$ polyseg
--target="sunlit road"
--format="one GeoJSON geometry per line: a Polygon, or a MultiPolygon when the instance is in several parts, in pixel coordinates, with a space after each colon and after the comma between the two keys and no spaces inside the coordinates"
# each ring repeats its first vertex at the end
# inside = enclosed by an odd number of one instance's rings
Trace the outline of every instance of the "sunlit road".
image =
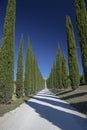
{"type": "Polygon", "coordinates": [[[72,107],[67,103],[63,101],[58,98],[46,88],[40,92],[35,96],[27,102],[22,104],[21,106],[10,112],[6,114],[2,117],[0,117],[0,130],[87,130],[87,120],[85,115],[78,112],[72,107]]]}

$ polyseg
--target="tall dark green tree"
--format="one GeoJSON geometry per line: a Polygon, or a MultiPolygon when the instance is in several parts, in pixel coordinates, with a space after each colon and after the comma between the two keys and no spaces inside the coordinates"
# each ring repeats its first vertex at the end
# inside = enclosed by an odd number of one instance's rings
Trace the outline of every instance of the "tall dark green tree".
{"type": "Polygon", "coordinates": [[[41,90],[44,86],[44,80],[40,71],[37,60],[36,58],[36,89],[37,91],[41,90]]]}
{"type": "Polygon", "coordinates": [[[82,61],[84,73],[84,75],[86,83],[87,83],[87,12],[85,2],[84,0],[75,0],[76,15],[76,20],[78,32],[80,45],[81,51],[82,61]]]}
{"type": "MultiPolygon", "coordinates": [[[[25,96],[28,96],[29,94],[29,90],[30,92],[29,87],[30,84],[29,79],[29,71],[30,67],[29,69],[30,65],[29,67],[30,61],[29,62],[30,58],[29,60],[30,51],[29,53],[30,47],[30,43],[28,43],[27,51],[26,56],[26,60],[25,71],[25,75],[24,79],[25,77],[24,82],[24,88],[25,96]]],[[[28,40],[28,42],[29,42],[29,41],[28,40]]]]}
{"type": "Polygon", "coordinates": [[[62,86],[62,63],[61,50],[59,45],[58,44],[58,49],[56,59],[56,86],[59,88],[63,87],[62,86]]]}
{"type": "Polygon", "coordinates": [[[37,92],[38,88],[38,65],[36,57],[34,55],[34,59],[35,69],[34,67],[35,71],[35,77],[34,75],[35,79],[35,89],[37,92]]]}
{"type": "Polygon", "coordinates": [[[32,48],[30,44],[30,39],[28,39],[28,45],[26,57],[26,62],[25,73],[24,88],[25,96],[29,96],[31,94],[35,93],[35,91],[37,91],[43,88],[43,78],[39,69],[37,61],[35,57],[35,55],[33,58],[32,48]]]}
{"type": "Polygon", "coordinates": [[[47,81],[47,86],[49,89],[50,83],[49,82],[49,78],[48,76],[46,83],[47,81]]]}
{"type": "Polygon", "coordinates": [[[56,64],[54,62],[53,69],[53,87],[56,88],[56,64]]]}
{"type": "Polygon", "coordinates": [[[26,60],[25,71],[25,75],[24,79],[25,77],[24,82],[24,88],[25,96],[29,96],[30,92],[31,84],[31,52],[30,39],[28,39],[28,44],[26,56],[26,60]]]}
{"type": "Polygon", "coordinates": [[[35,91],[35,66],[34,61],[34,57],[32,55],[32,74],[31,72],[32,79],[31,92],[32,93],[36,92],[35,91]]]}
{"type": "Polygon", "coordinates": [[[44,86],[44,81],[39,68],[37,65],[37,91],[41,90],[44,86]]]}
{"type": "Polygon", "coordinates": [[[80,76],[78,66],[77,54],[76,49],[75,37],[74,34],[72,24],[69,16],[67,16],[66,19],[66,25],[67,39],[68,54],[68,60],[69,68],[69,72],[71,83],[72,89],[76,89],[79,85],[80,81],[80,76]]]}
{"type": "Polygon", "coordinates": [[[15,29],[15,21],[16,5],[16,0],[8,0],[8,3],[6,13],[5,21],[4,25],[4,29],[2,41],[1,54],[1,71],[0,76],[1,74],[0,79],[0,92],[1,90],[0,98],[0,102],[7,103],[11,101],[12,96],[13,92],[13,88],[14,74],[14,45],[15,29]]]}
{"type": "Polygon", "coordinates": [[[52,78],[54,77],[53,68],[51,69],[50,80],[50,84],[51,86],[49,87],[53,88],[54,87],[53,82],[54,79],[52,78]]]}
{"type": "Polygon", "coordinates": [[[34,55],[33,64],[33,74],[34,72],[33,76],[34,76],[33,78],[34,82],[33,80],[34,84],[34,92],[37,91],[37,60],[35,56],[34,55]]]}
{"type": "Polygon", "coordinates": [[[64,88],[67,88],[68,86],[68,72],[66,62],[65,56],[63,54],[62,59],[62,84],[64,88]]]}
{"type": "Polygon", "coordinates": [[[20,42],[20,47],[18,57],[18,64],[17,73],[16,86],[16,94],[18,98],[23,97],[23,45],[24,41],[23,36],[22,34],[20,42]]]}
{"type": "Polygon", "coordinates": [[[29,62],[30,61],[29,65],[30,77],[29,75],[30,81],[29,79],[30,83],[30,93],[32,94],[33,93],[34,83],[34,69],[33,71],[34,67],[33,56],[32,47],[30,45],[30,49],[29,53],[30,51],[29,60],[30,58],[29,62]]]}

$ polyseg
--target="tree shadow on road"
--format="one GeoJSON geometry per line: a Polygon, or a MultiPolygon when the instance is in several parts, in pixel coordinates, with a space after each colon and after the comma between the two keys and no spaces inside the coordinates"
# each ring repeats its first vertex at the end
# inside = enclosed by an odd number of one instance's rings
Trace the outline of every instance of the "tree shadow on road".
{"type": "Polygon", "coordinates": [[[52,105],[58,106],[72,110],[75,110],[76,112],[76,109],[70,105],[65,103],[59,102],[62,100],[58,101],[55,101],[51,99],[51,100],[44,98],[46,99],[42,98],[33,97],[33,99],[37,99],[36,100],[48,103],[52,105]]]}
{"type": "Polygon", "coordinates": [[[48,95],[50,96],[46,95],[43,95],[39,94],[36,96],[45,97],[57,99],[60,98],[54,95],[48,95]]]}
{"type": "MultiPolygon", "coordinates": [[[[47,120],[59,128],[61,128],[63,130],[87,130],[87,119],[83,118],[82,117],[71,114],[64,111],[58,110],[52,107],[45,104],[43,103],[46,102],[47,102],[47,100],[39,99],[38,98],[34,100],[36,100],[36,102],[35,102],[32,100],[28,102],[26,102],[27,105],[36,111],[39,115],[41,117],[47,120]],[[40,101],[44,104],[42,104],[38,103],[37,101],[40,101]]],[[[49,102],[52,106],[54,103],[53,104],[54,100],[53,102],[49,102]]],[[[62,108],[61,104],[60,105],[62,108]]]]}
{"type": "Polygon", "coordinates": [[[81,112],[87,115],[87,101],[83,102],[71,103],[72,106],[76,108],[81,112]]]}

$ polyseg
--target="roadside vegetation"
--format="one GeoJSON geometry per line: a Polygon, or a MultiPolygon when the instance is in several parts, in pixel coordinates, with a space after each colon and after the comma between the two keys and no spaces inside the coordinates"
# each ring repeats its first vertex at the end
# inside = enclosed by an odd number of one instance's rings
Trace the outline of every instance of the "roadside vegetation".
{"type": "Polygon", "coordinates": [[[72,88],[63,89],[57,90],[59,89],[52,89],[52,93],[53,92],[57,95],[55,96],[59,96],[57,97],[71,104],[71,106],[75,107],[76,109],[82,113],[86,114],[87,116],[87,86],[85,85],[82,86],[80,86],[75,90],[70,89],[72,88]]]}
{"type": "Polygon", "coordinates": [[[6,113],[13,110],[22,104],[24,101],[30,99],[26,97],[25,99],[25,97],[23,98],[13,100],[11,104],[0,104],[0,116],[2,116],[6,113]]]}
{"type": "MultiPolygon", "coordinates": [[[[16,59],[15,59],[14,55],[16,55],[13,53],[17,51],[14,51],[15,45],[15,31],[16,13],[16,0],[8,0],[8,2],[6,10],[6,14],[4,24],[3,34],[2,39],[2,44],[0,50],[0,103],[3,104],[11,104],[12,102],[12,98],[14,94],[14,74],[15,68],[14,63],[16,59]]],[[[33,53],[32,46],[31,48],[30,42],[30,38],[28,38],[28,41],[26,53],[26,63],[24,66],[24,39],[23,34],[22,34],[20,39],[18,57],[16,79],[16,87],[15,94],[16,98],[21,99],[25,97],[29,97],[30,94],[34,94],[35,92],[40,90],[43,89],[44,85],[44,80],[40,71],[37,60],[36,56],[33,53]]],[[[20,101],[19,99],[18,101],[20,101]]]]}
{"type": "MultiPolygon", "coordinates": [[[[17,98],[16,93],[16,84],[14,84],[14,92],[12,97],[12,101],[6,104],[4,103],[2,104],[1,102],[0,107],[0,116],[2,116],[6,113],[13,110],[18,107],[23,103],[29,100],[30,99],[30,95],[29,97],[25,96],[21,97],[22,98],[17,98]]],[[[31,94],[32,97],[34,94],[31,94]]]]}
{"type": "Polygon", "coordinates": [[[60,46],[58,44],[58,49],[56,57],[48,79],[47,82],[47,84],[48,88],[52,90],[56,95],[60,97],[60,99],[64,100],[68,102],[73,106],[83,113],[87,114],[87,11],[86,7],[85,0],[74,0],[74,3],[76,14],[75,13],[76,19],[76,25],[78,33],[78,37],[79,47],[77,45],[76,43],[74,30],[72,21],[71,20],[70,16],[67,15],[66,18],[66,33],[67,47],[67,51],[68,63],[66,56],[64,56],[63,52],[60,46]],[[83,73],[81,76],[80,72],[80,68],[78,64],[78,48],[81,48],[80,49],[81,53],[82,65],[83,69],[83,73]]]}

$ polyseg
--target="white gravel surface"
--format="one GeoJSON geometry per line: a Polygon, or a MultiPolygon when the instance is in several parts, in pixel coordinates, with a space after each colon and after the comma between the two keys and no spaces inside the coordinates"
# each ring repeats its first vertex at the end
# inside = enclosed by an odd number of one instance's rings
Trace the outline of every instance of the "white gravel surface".
{"type": "Polygon", "coordinates": [[[0,117],[0,130],[87,130],[87,119],[85,115],[81,113],[77,112],[77,110],[69,105],[69,104],[63,101],[58,98],[51,92],[46,88],[40,92],[35,96],[27,102],[25,103],[24,103],[14,110],[9,112],[2,117],[0,117]]]}

